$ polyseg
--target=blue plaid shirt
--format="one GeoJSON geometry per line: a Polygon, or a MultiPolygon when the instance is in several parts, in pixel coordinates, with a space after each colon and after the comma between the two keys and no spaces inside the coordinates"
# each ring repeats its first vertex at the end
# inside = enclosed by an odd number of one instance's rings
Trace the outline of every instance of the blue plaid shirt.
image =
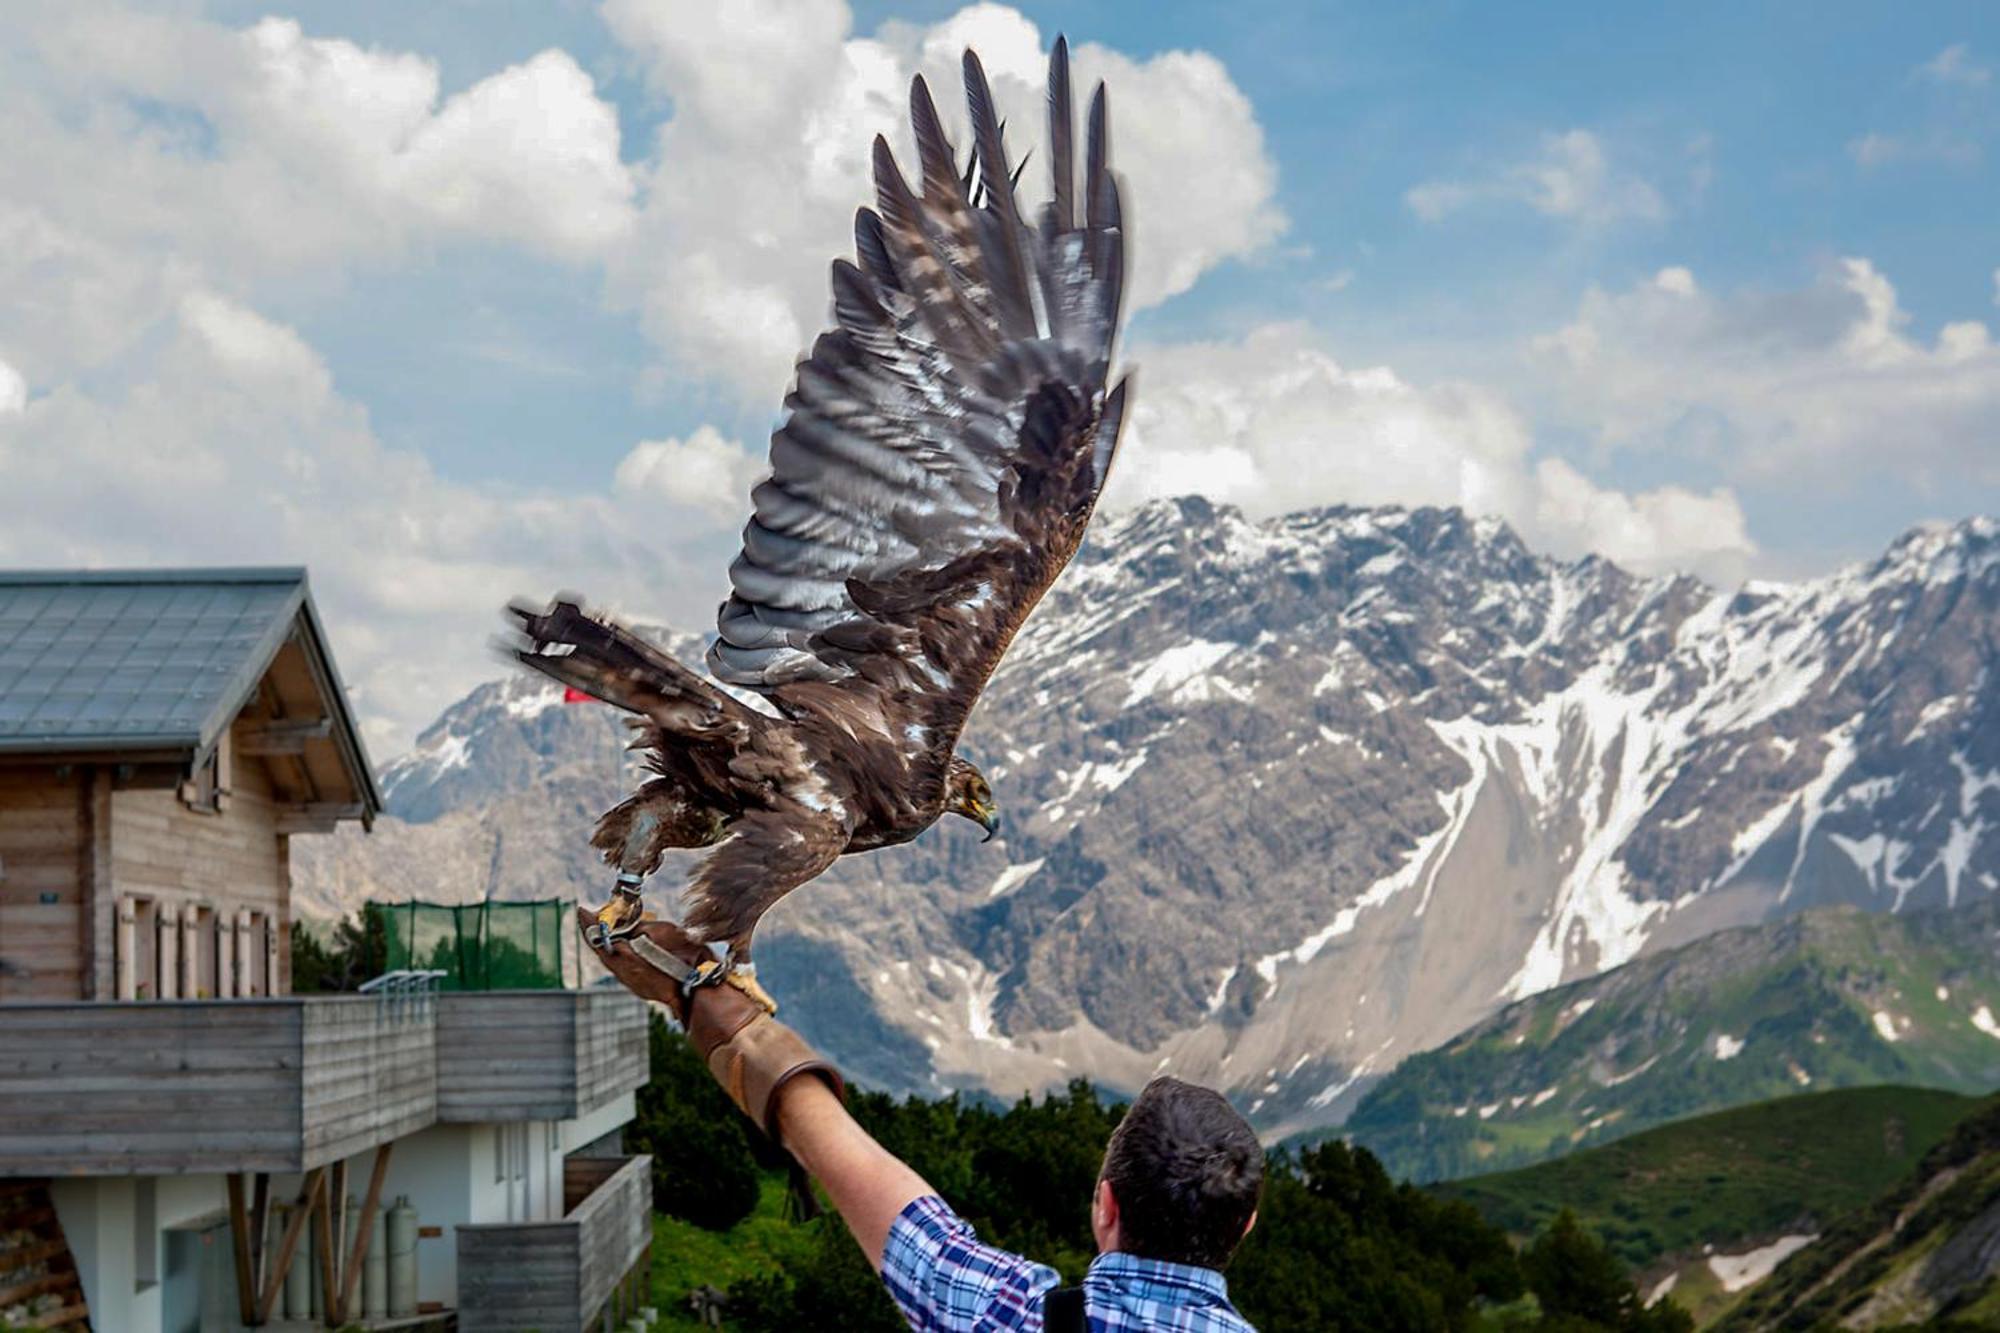
{"type": "MultiPolygon", "coordinates": [[[[905,1317],[917,1333],[984,1333],[1011,1330],[1040,1333],[1043,1295],[1061,1284],[1054,1269],[980,1242],[970,1225],[956,1215],[942,1199],[932,1194],[912,1201],[894,1221],[883,1255],[881,1277],[905,1317]]],[[[1092,1333],[1135,1333],[1140,1330],[1168,1333],[1255,1333],[1250,1324],[1229,1304],[1224,1277],[1214,1270],[1152,1260],[1116,1252],[1098,1255],[1084,1279],[1087,1324],[1092,1333]]]]}

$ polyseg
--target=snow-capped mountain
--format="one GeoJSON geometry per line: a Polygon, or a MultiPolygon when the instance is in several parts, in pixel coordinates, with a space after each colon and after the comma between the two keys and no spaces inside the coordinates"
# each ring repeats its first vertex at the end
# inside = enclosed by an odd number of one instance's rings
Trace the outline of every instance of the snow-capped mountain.
{"type": "MultiPolygon", "coordinates": [[[[851,859],[772,913],[758,956],[789,1014],[864,1080],[887,1086],[978,1085],[1009,1093],[1079,1074],[1129,1088],[1160,1069],[1225,1085],[1274,1134],[1335,1122],[1402,1055],[1438,1044],[1511,1000],[1717,930],[1831,902],[1885,910],[1952,903],[2000,887],[2000,693],[1988,683],[2000,652],[2000,525],[1987,518],[1906,534],[1882,558],[1813,582],[1716,591],[1691,578],[1639,579],[1596,557],[1566,563],[1530,553],[1504,524],[1447,510],[1323,508],[1262,523],[1186,498],[1107,518],[1020,638],[976,714],[963,746],[992,776],[1006,825],[992,845],[948,821],[912,846],[851,859]]],[[[590,862],[583,834],[620,785],[619,729],[603,707],[564,707],[524,678],[485,687],[454,707],[385,776],[394,819],[367,841],[351,835],[300,850],[302,896],[330,911],[373,896],[603,896],[609,876],[590,862]]]]}

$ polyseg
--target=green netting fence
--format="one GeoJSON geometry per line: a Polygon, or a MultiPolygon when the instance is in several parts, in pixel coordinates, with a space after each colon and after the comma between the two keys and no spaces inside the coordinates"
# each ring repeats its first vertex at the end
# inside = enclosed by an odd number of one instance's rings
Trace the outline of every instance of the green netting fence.
{"type": "Polygon", "coordinates": [[[563,941],[572,907],[568,900],[551,899],[537,902],[493,902],[452,906],[411,900],[403,903],[368,903],[368,911],[382,920],[386,944],[386,970],[435,970],[443,973],[438,989],[470,991],[561,988],[564,984],[563,941]]]}

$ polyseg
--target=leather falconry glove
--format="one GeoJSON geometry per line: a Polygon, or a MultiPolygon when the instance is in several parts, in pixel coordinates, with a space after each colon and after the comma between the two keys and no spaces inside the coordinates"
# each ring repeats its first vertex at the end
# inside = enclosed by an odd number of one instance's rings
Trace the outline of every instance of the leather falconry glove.
{"type": "MultiPolygon", "coordinates": [[[[775,1142],[779,1140],[775,1108],[780,1091],[801,1074],[821,1077],[838,1097],[845,1100],[845,1085],[839,1071],[799,1036],[734,986],[718,984],[714,956],[671,921],[647,921],[629,935],[596,952],[596,956],[635,996],[665,1005],[683,1027],[692,1045],[734,1103],[775,1142]]],[[[598,920],[589,910],[578,908],[578,925],[587,932],[598,920]]]]}

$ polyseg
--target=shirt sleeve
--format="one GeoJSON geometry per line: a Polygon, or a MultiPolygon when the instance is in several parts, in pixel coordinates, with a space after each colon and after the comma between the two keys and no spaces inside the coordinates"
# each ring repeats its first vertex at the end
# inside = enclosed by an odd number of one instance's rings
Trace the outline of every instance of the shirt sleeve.
{"type": "Polygon", "coordinates": [[[941,1198],[933,1194],[911,1201],[893,1222],[883,1254],[881,1278],[912,1329],[922,1333],[985,1333],[989,1330],[1040,1330],[1042,1294],[1060,1284],[1056,1270],[979,1241],[971,1226],[955,1214],[941,1198]]]}

